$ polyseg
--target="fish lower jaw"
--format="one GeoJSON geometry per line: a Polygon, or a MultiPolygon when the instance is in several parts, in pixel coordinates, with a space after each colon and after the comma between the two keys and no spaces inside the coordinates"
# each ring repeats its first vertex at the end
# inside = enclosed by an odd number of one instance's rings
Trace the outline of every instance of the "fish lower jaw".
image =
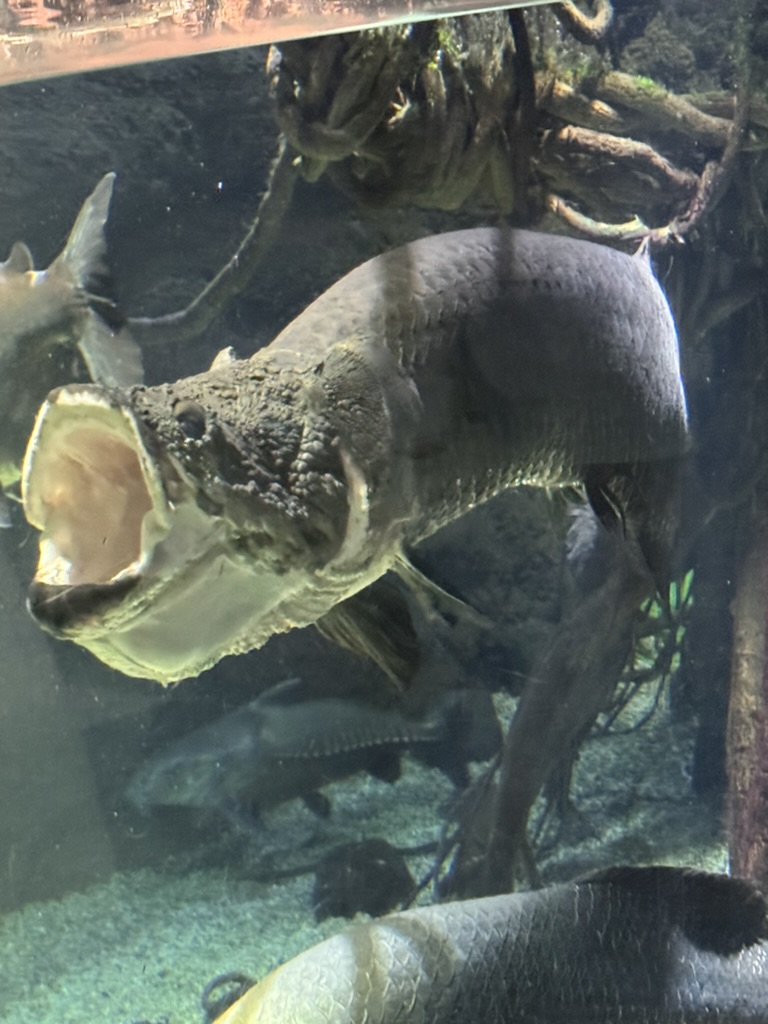
{"type": "MultiPolygon", "coordinates": [[[[277,575],[247,559],[233,558],[225,544],[219,544],[172,577],[122,574],[121,579],[102,585],[55,586],[33,583],[29,597],[30,610],[44,628],[56,635],[77,642],[110,667],[129,676],[151,679],[165,685],[198,675],[225,656],[240,654],[263,646],[273,635],[312,624],[340,601],[356,592],[371,580],[330,575],[299,568],[277,575]]],[[[387,567],[377,567],[376,576],[387,567]]]]}
{"type": "Polygon", "coordinates": [[[27,599],[28,610],[43,629],[57,636],[65,637],[96,615],[103,616],[111,606],[122,601],[138,582],[138,577],[121,573],[122,579],[105,584],[82,584],[76,586],[35,581],[30,586],[27,599]]]}
{"type": "Polygon", "coordinates": [[[122,572],[120,578],[104,584],[50,584],[36,580],[30,588],[28,602],[31,613],[48,632],[79,643],[107,665],[126,675],[151,679],[165,685],[198,675],[224,657],[261,647],[272,635],[309,625],[347,595],[349,585],[340,590],[338,581],[324,582],[307,569],[299,568],[278,575],[246,559],[234,558],[224,543],[201,552],[199,558],[165,577],[154,564],[145,573],[122,572]]]}

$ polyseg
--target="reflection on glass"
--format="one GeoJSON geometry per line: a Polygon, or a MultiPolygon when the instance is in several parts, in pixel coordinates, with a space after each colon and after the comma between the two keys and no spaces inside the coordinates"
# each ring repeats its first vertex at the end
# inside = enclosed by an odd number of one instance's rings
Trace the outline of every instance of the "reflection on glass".
{"type": "Polygon", "coordinates": [[[765,266],[768,262],[768,51],[763,4],[728,10],[717,0],[628,4],[583,0],[429,20],[430,11],[193,8],[79,7],[7,7],[4,58],[10,83],[0,89],[0,515],[0,1024],[199,1024],[201,1013],[224,1024],[390,1024],[405,1020],[559,1024],[767,1024],[766,865],[768,538],[765,266]],[[271,46],[246,46],[264,28],[271,46]],[[348,29],[363,14],[378,27],[348,29]]]}
{"type": "MultiPolygon", "coordinates": [[[[94,0],[4,0],[0,12],[0,84],[144,61],[164,59],[288,39],[395,23],[401,19],[422,20],[438,16],[496,9],[501,5],[493,0],[427,0],[423,3],[405,2],[382,4],[359,0],[342,3],[337,0],[225,0],[129,0],[113,2],[94,0]]],[[[503,7],[520,7],[519,1],[503,7]]],[[[546,4],[552,0],[535,0],[546,4]]]]}

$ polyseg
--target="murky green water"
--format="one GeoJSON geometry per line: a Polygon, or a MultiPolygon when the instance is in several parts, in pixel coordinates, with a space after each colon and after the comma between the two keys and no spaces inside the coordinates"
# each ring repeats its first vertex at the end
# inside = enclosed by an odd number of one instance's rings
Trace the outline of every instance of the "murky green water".
{"type": "MultiPolygon", "coordinates": [[[[201,992],[216,975],[238,970],[255,979],[345,925],[348,916],[560,882],[612,865],[672,865],[744,876],[765,887],[765,482],[767,15],[765,4],[615,3],[573,18],[549,5],[300,40],[7,85],[0,92],[0,244],[10,256],[0,270],[0,466],[7,495],[0,575],[0,1021],[181,1024],[201,1020],[201,992]],[[202,384],[161,387],[207,371],[220,351],[244,360],[263,350],[318,296],[363,262],[420,238],[487,227],[497,229],[487,262],[461,243],[404,251],[368,285],[362,276],[289,347],[298,390],[266,393],[281,361],[233,377],[228,355],[202,384]],[[680,367],[668,321],[637,314],[634,268],[625,283],[588,248],[568,264],[565,235],[632,255],[642,243],[678,330],[680,367]],[[556,240],[534,262],[507,225],[556,240]],[[50,405],[22,471],[24,447],[49,388],[68,386],[50,405]],[[148,392],[130,390],[130,345],[139,345],[148,392]],[[101,214],[85,202],[108,171],[117,175],[101,214]],[[351,580],[323,605],[313,595],[355,565],[351,580]],[[348,596],[348,619],[331,613],[348,596]]],[[[550,1008],[543,980],[541,1021],[572,1020],[576,1004],[550,1008]]],[[[478,1004],[478,1019],[515,1019],[478,1004]]],[[[597,1000],[585,1020],[611,1020],[597,1000]]],[[[668,1019],[641,1008],[627,1020],[668,1019]]],[[[768,1022],[766,1003],[748,1019],[768,1022]]]]}

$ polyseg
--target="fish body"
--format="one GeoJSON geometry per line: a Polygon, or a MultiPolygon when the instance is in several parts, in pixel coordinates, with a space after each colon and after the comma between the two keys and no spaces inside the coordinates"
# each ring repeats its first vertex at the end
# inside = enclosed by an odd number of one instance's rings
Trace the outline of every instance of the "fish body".
{"type": "Polygon", "coordinates": [[[768,1019],[768,949],[765,926],[765,901],[749,885],[729,878],[662,868],[614,868],[579,881],[538,891],[490,897],[421,908],[356,925],[301,954],[266,977],[219,1017],[217,1024],[398,1024],[405,1021],[440,1024],[481,1021],[485,1024],[705,1024],[764,1024],[768,1019]]]}
{"type": "Polygon", "coordinates": [[[675,326],[664,296],[646,261],[585,241],[501,228],[480,228],[426,238],[368,261],[334,284],[250,360],[218,357],[210,371],[167,385],[121,392],[93,386],[70,386],[53,393],[41,410],[27,451],[22,488],[27,518],[42,531],[38,569],[30,591],[30,611],[47,630],[78,642],[121,672],[168,682],[199,673],[222,657],[261,646],[275,633],[317,622],[398,564],[404,549],[506,488],[527,484],[550,487],[583,483],[603,511],[620,505],[623,525],[635,535],[654,571],[663,572],[675,528],[677,459],[686,446],[687,424],[675,326]]]}
{"type": "Polygon", "coordinates": [[[489,694],[483,691],[453,691],[444,695],[432,710],[416,718],[396,708],[382,708],[360,700],[335,698],[302,700],[299,681],[290,681],[267,692],[248,704],[181,738],[148,759],[129,782],[126,795],[138,809],[145,812],[155,806],[188,806],[220,812],[240,821],[254,811],[263,811],[295,798],[310,799],[324,786],[364,770],[393,782],[399,772],[399,755],[407,750],[427,761],[440,764],[455,777],[470,761],[490,759],[500,748],[501,734],[489,694]]]}
{"type": "Polygon", "coordinates": [[[7,487],[19,479],[24,452],[40,403],[52,388],[73,380],[74,349],[79,351],[93,380],[112,385],[137,384],[142,378],[140,352],[126,332],[108,323],[115,313],[110,301],[97,293],[106,271],[104,230],[116,175],[105,175],[82,207],[62,252],[46,270],[35,270],[29,248],[17,241],[5,263],[0,263],[0,434],[0,485],[7,487]]]}

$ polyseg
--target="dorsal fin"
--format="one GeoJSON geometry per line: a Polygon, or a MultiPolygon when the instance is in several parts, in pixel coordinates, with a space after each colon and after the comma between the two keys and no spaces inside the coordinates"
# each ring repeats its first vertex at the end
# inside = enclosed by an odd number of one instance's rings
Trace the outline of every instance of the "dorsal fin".
{"type": "Polygon", "coordinates": [[[669,866],[651,866],[647,867],[617,866],[595,872],[579,880],[583,883],[607,885],[640,899],[651,899],[664,910],[669,921],[680,928],[687,938],[699,948],[724,956],[731,955],[768,938],[768,904],[762,893],[750,882],[725,875],[669,866]]]}
{"type": "Polygon", "coordinates": [[[312,692],[299,677],[294,677],[280,682],[261,693],[248,707],[271,705],[286,706],[305,702],[313,696],[312,692]]]}
{"type": "Polygon", "coordinates": [[[2,264],[2,268],[7,271],[18,273],[24,273],[34,270],[34,265],[33,258],[30,250],[25,243],[18,241],[12,245],[8,259],[2,264]]]}

